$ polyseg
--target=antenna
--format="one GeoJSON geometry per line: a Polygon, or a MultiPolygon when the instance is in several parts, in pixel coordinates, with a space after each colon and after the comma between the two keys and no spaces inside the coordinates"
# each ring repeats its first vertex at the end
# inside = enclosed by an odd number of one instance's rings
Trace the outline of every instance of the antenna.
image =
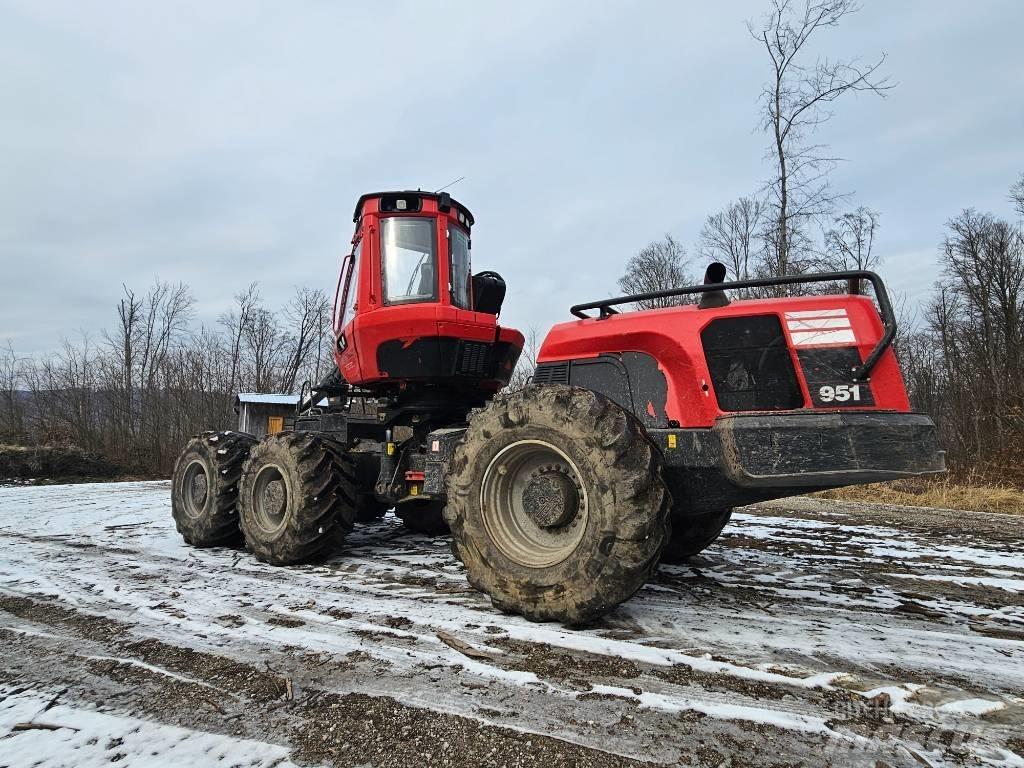
{"type": "Polygon", "coordinates": [[[436,190],[435,190],[434,194],[438,193],[448,188],[453,186],[459,182],[465,179],[465,176],[462,176],[453,181],[452,181],[447,184],[436,190]]]}

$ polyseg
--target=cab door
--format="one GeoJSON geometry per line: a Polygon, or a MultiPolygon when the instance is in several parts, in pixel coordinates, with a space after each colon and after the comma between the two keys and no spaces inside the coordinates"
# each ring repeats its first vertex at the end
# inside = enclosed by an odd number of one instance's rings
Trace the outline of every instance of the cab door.
{"type": "Polygon", "coordinates": [[[358,308],[362,254],[362,238],[356,244],[351,254],[347,256],[343,262],[335,299],[333,324],[335,335],[335,357],[339,370],[346,381],[357,382],[361,380],[361,371],[357,351],[357,342],[354,323],[358,308]]]}

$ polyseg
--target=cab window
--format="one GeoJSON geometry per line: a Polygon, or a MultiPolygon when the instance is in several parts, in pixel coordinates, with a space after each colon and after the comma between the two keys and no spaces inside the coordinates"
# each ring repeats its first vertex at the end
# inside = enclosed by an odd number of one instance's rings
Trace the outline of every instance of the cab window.
{"type": "Polygon", "coordinates": [[[435,223],[432,218],[406,217],[387,217],[381,221],[381,242],[384,303],[395,304],[437,301],[437,264],[435,223]]]}
{"type": "Polygon", "coordinates": [[[354,317],[356,306],[356,298],[358,291],[359,271],[361,260],[362,240],[356,246],[351,259],[345,284],[344,303],[339,327],[344,328],[354,317]]]}
{"type": "Polygon", "coordinates": [[[454,306],[464,309],[471,309],[471,283],[470,240],[468,235],[460,228],[454,225],[448,225],[449,256],[450,262],[450,291],[451,301],[454,306]]]}

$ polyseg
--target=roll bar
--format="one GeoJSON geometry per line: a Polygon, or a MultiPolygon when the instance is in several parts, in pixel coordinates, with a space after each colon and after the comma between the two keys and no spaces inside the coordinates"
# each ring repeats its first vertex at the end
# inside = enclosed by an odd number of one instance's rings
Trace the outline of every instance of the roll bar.
{"type": "Polygon", "coordinates": [[[873,286],[880,310],[885,331],[882,337],[863,363],[853,371],[853,380],[866,380],[882,355],[894,340],[897,329],[896,317],[883,282],[877,273],[865,269],[835,272],[794,275],[695,285],[659,291],[617,297],[575,305],[569,311],[578,318],[604,320],[619,313],[615,306],[639,301],[719,291],[798,284],[844,281],[848,282],[848,294],[859,295],[861,282],[867,280],[873,286]],[[599,309],[599,315],[595,318],[585,313],[593,309],[599,309]]]}

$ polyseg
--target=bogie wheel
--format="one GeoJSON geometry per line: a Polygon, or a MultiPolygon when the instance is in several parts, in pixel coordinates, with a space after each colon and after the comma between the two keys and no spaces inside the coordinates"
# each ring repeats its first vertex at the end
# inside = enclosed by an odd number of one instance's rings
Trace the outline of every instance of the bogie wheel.
{"type": "Polygon", "coordinates": [[[445,505],[443,501],[423,500],[421,501],[409,501],[396,505],[395,510],[396,514],[403,522],[405,527],[415,532],[432,536],[447,534],[450,530],[444,516],[444,509],[445,505]]]}
{"type": "Polygon", "coordinates": [[[177,459],[172,479],[172,514],[178,531],[189,545],[207,547],[237,543],[241,537],[237,512],[238,486],[243,464],[256,440],[253,436],[244,433],[207,431],[192,438],[177,459]]]}
{"type": "Polygon", "coordinates": [[[498,609],[521,614],[532,620],[557,620],[574,626],[594,620],[634,594],[652,574],[670,534],[669,509],[671,499],[661,476],[661,456],[648,439],[638,421],[609,399],[588,389],[546,384],[499,396],[473,417],[451,463],[445,517],[452,529],[454,553],[464,562],[470,584],[489,595],[498,609]]]}
{"type": "Polygon", "coordinates": [[[704,550],[718,538],[731,517],[732,509],[725,509],[692,516],[673,516],[672,536],[662,554],[662,562],[674,564],[680,563],[704,550]]]}
{"type": "Polygon", "coordinates": [[[355,518],[355,472],[350,459],[339,445],[314,433],[304,432],[287,432],[267,436],[253,448],[243,468],[239,499],[240,519],[247,546],[260,560],[277,566],[311,561],[329,553],[352,528],[355,518]]]}

